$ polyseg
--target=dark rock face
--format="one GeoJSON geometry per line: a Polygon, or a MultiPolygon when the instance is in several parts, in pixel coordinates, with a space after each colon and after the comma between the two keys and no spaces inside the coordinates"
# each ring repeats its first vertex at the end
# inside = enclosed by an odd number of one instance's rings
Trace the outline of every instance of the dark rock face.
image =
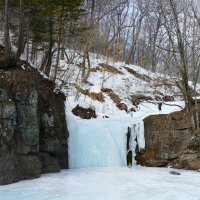
{"type": "Polygon", "coordinates": [[[159,167],[168,165],[174,168],[182,169],[199,170],[200,168],[200,132],[192,133],[189,125],[186,118],[184,110],[183,111],[174,113],[167,115],[156,115],[150,116],[144,119],[145,127],[145,151],[137,154],[137,159],[138,163],[142,165],[149,166],[159,167]]]}
{"type": "Polygon", "coordinates": [[[54,158],[56,157],[51,156],[47,153],[40,153],[39,156],[39,158],[42,164],[42,173],[43,173],[59,172],[60,170],[60,165],[58,161],[58,159],[54,158]]]}
{"type": "Polygon", "coordinates": [[[63,94],[57,94],[53,92],[53,83],[45,79],[34,69],[28,67],[24,70],[20,68],[13,68],[6,71],[2,69],[0,71],[0,185],[15,182],[19,180],[39,177],[41,173],[52,172],[56,172],[60,170],[60,168],[67,168],[67,140],[68,134],[65,117],[65,111],[64,104],[65,98],[63,94]]]}

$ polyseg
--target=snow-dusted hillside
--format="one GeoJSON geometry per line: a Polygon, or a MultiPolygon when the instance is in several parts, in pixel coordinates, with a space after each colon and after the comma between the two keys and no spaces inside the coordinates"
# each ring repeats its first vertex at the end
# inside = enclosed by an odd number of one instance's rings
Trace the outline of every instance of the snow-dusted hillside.
{"type": "Polygon", "coordinates": [[[128,65],[123,62],[115,62],[111,59],[102,56],[98,56],[95,54],[90,54],[91,68],[91,72],[87,83],[83,83],[81,75],[82,73],[81,64],[82,60],[76,57],[76,64],[69,65],[66,61],[60,61],[61,69],[67,69],[64,75],[62,74],[67,86],[64,90],[67,96],[67,109],[69,112],[78,104],[83,107],[91,107],[95,109],[98,118],[104,117],[105,115],[109,117],[129,116],[133,116],[135,111],[139,111],[145,107],[152,109],[150,105],[152,104],[159,105],[155,102],[180,100],[181,96],[179,89],[175,86],[174,79],[170,78],[169,76],[157,73],[153,73],[138,66],[128,65]],[[148,104],[143,102],[152,102],[148,104]]]}

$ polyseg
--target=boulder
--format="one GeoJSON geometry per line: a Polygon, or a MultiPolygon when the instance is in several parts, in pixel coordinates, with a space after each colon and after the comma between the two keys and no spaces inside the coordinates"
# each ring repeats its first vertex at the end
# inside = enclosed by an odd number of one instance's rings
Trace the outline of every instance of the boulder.
{"type": "Polygon", "coordinates": [[[194,136],[193,136],[189,142],[187,146],[181,155],[176,160],[169,164],[172,166],[172,167],[180,169],[181,168],[193,170],[199,170],[200,168],[200,142],[198,137],[194,136]]]}
{"type": "MultiPolygon", "coordinates": [[[[185,110],[164,115],[155,115],[149,116],[144,119],[145,133],[145,150],[142,152],[137,152],[136,159],[138,163],[145,166],[160,167],[165,166],[169,166],[174,168],[181,169],[200,170],[200,130],[194,131],[193,132],[190,124],[187,119],[187,115],[185,110]]],[[[200,106],[198,102],[198,109],[200,112],[200,106]]]]}
{"type": "Polygon", "coordinates": [[[96,113],[94,109],[92,108],[85,108],[78,105],[76,107],[72,109],[72,113],[77,116],[78,116],[83,119],[87,119],[96,118],[96,113]]]}
{"type": "Polygon", "coordinates": [[[0,185],[3,185],[15,182],[19,180],[20,173],[16,167],[17,161],[17,156],[12,153],[12,152],[1,150],[0,155],[0,185]]]}
{"type": "Polygon", "coordinates": [[[169,115],[153,115],[148,117],[144,119],[145,133],[145,151],[140,153],[139,151],[136,158],[138,163],[145,166],[161,167],[167,165],[181,156],[188,144],[191,138],[191,133],[189,125],[188,125],[184,111],[176,112],[169,115]]]}
{"type": "Polygon", "coordinates": [[[181,175],[181,173],[176,171],[170,171],[169,173],[173,175],[181,175]]]}
{"type": "Polygon", "coordinates": [[[22,155],[18,156],[18,164],[20,165],[19,174],[19,178],[20,180],[31,179],[40,177],[41,171],[41,163],[37,155],[32,155],[26,154],[28,155],[22,155]]]}

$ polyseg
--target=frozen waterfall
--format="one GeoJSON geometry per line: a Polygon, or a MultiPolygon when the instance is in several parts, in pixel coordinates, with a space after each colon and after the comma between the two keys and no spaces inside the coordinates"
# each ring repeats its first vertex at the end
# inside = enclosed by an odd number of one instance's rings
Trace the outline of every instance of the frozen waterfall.
{"type": "Polygon", "coordinates": [[[127,131],[128,127],[131,127],[131,139],[129,145],[130,149],[133,153],[133,165],[134,163],[136,143],[136,137],[137,139],[139,149],[143,149],[145,145],[144,138],[144,125],[142,120],[136,123],[130,122],[134,120],[134,119],[128,121],[107,119],[97,119],[87,120],[77,119],[72,117],[68,117],[68,128],[70,135],[68,140],[69,160],[69,167],[72,168],[102,167],[126,166],[127,160],[127,151],[126,147],[127,139],[127,131]]]}
{"type": "Polygon", "coordinates": [[[71,112],[68,112],[67,117],[68,128],[70,135],[68,140],[69,160],[69,167],[72,168],[100,167],[121,166],[127,166],[127,139],[128,127],[132,128],[131,129],[131,136],[129,142],[129,148],[132,152],[132,162],[134,165],[135,155],[135,149],[137,144],[139,149],[145,149],[144,126],[143,119],[149,115],[162,114],[169,114],[169,113],[181,110],[182,106],[184,109],[184,101],[179,102],[168,102],[168,105],[162,104],[162,111],[158,110],[158,105],[145,102],[140,104],[140,110],[131,117],[126,118],[121,116],[115,116],[115,119],[110,118],[108,119],[98,119],[84,120],[74,116],[71,112]],[[175,105],[180,105],[180,107],[175,105]]]}

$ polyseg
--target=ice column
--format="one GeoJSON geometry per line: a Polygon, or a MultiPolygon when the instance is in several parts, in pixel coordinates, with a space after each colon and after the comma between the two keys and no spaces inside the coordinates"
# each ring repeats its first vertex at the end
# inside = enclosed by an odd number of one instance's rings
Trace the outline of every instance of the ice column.
{"type": "Polygon", "coordinates": [[[130,150],[132,151],[133,165],[136,164],[135,158],[136,154],[136,146],[138,145],[139,152],[140,150],[145,148],[145,144],[144,131],[144,123],[142,119],[140,122],[133,124],[133,126],[131,128],[131,138],[129,146],[130,146],[130,150]]]}
{"type": "Polygon", "coordinates": [[[135,125],[135,130],[134,130],[137,140],[137,142],[139,150],[140,150],[145,148],[145,144],[144,129],[144,122],[142,121],[136,124],[135,125]]]}

